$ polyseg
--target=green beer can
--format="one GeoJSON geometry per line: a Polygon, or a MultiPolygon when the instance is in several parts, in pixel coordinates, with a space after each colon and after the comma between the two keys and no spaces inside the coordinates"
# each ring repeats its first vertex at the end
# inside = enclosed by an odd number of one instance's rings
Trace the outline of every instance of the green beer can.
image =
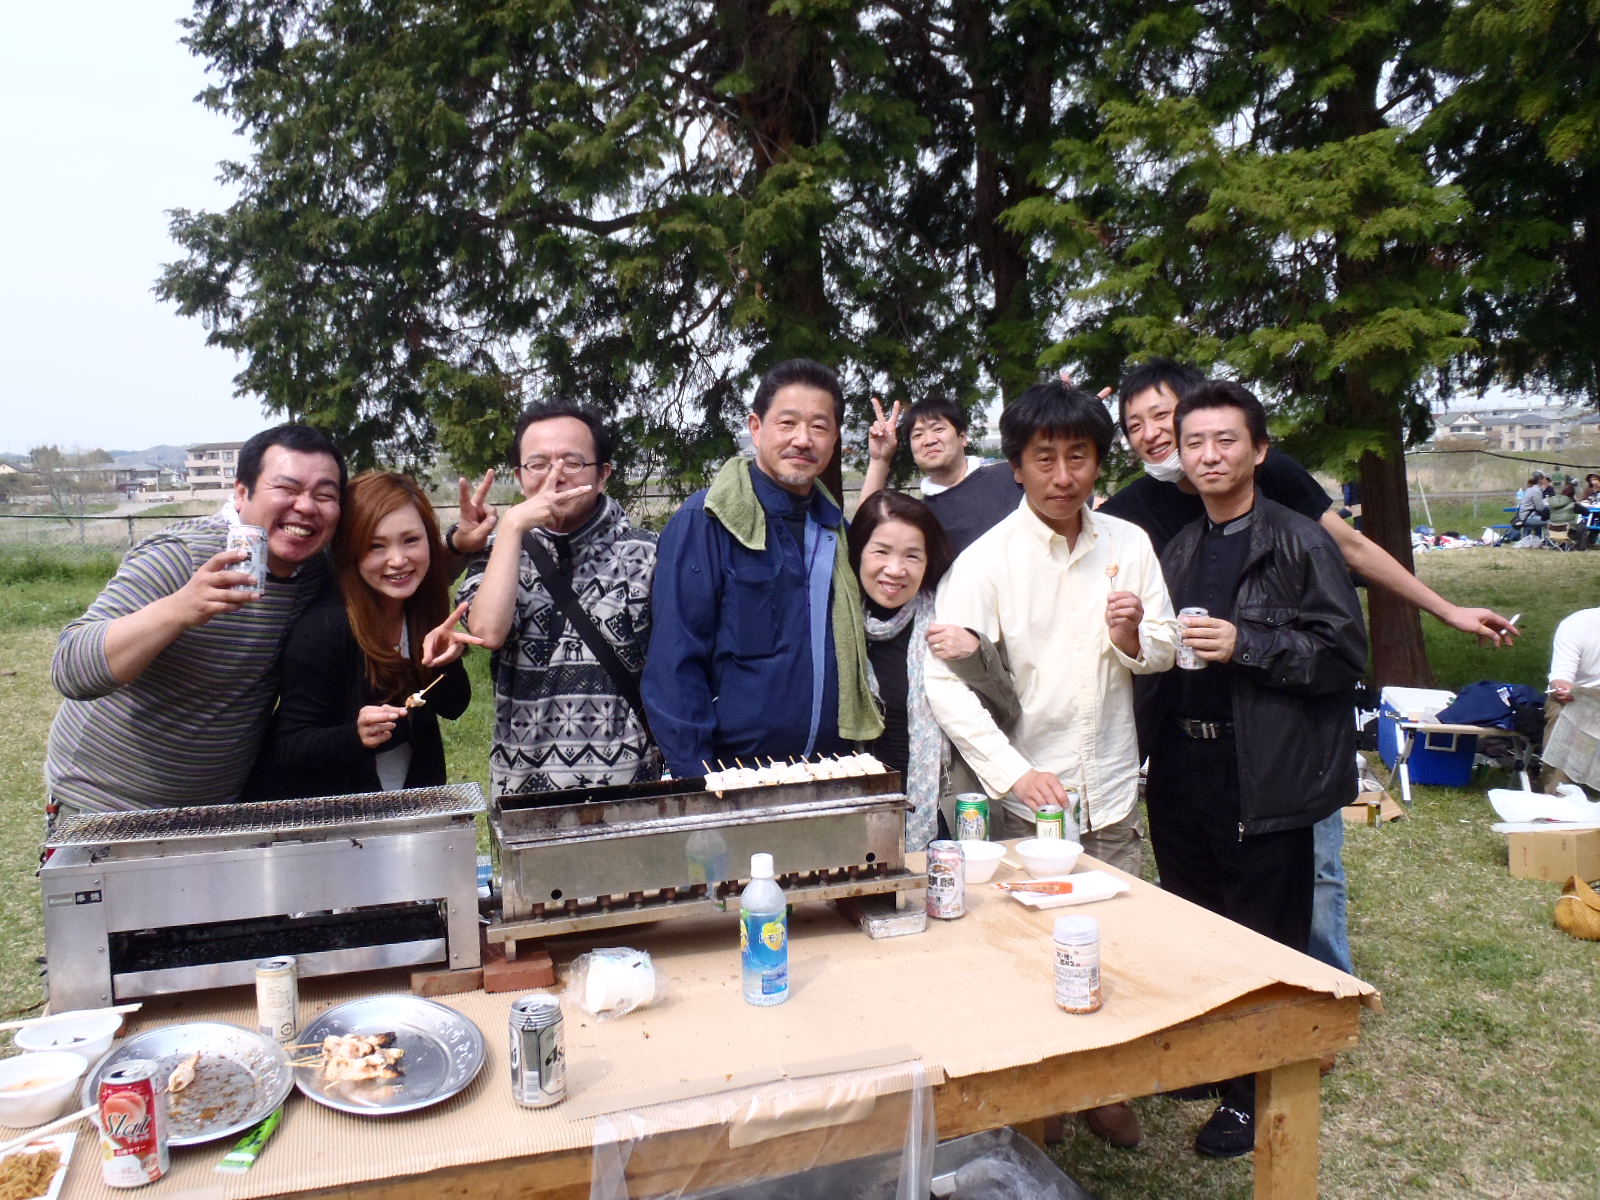
{"type": "Polygon", "coordinates": [[[988,840],[989,828],[989,802],[984,794],[961,794],[956,797],[955,809],[956,827],[955,836],[957,840],[988,840]]]}

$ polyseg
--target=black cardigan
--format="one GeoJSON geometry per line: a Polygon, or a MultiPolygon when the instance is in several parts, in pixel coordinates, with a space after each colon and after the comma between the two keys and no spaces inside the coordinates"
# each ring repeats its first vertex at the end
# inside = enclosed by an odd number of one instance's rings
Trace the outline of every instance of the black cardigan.
{"type": "Polygon", "coordinates": [[[336,593],[304,614],[289,631],[283,654],[279,703],[256,765],[248,798],[269,799],[381,791],[375,759],[378,753],[410,742],[412,755],[405,783],[408,788],[445,784],[446,765],[438,718],[457,719],[467,708],[471,694],[470,682],[461,659],[443,669],[444,679],[428,692],[425,705],[398,722],[390,740],[375,750],[361,745],[356,717],[361,707],[386,702],[371,692],[366,679],[366,660],[352,631],[342,599],[336,593]]]}

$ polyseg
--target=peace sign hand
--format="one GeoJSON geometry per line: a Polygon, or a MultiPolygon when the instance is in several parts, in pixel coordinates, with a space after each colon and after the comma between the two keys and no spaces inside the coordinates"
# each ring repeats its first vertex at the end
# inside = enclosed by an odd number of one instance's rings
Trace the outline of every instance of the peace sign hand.
{"type": "Polygon", "coordinates": [[[893,459],[898,446],[898,426],[901,409],[900,401],[896,400],[893,404],[891,413],[886,417],[879,398],[873,396],[871,401],[876,417],[869,429],[869,442],[868,449],[869,459],[873,461],[888,462],[893,459]]]}

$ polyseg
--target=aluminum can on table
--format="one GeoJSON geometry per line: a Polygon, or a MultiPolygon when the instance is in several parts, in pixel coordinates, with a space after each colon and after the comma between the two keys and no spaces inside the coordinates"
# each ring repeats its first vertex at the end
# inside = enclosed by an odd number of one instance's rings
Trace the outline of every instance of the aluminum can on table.
{"type": "Polygon", "coordinates": [[[105,1074],[99,1084],[97,1097],[103,1181],[107,1186],[121,1188],[139,1187],[162,1178],[169,1169],[167,1094],[156,1078],[158,1066],[153,1060],[127,1060],[105,1074]]]}
{"type": "Polygon", "coordinates": [[[1103,1003],[1100,963],[1101,952],[1099,926],[1096,918],[1087,916],[1070,916],[1057,919],[1053,932],[1055,999],[1059,1007],[1070,1013],[1087,1014],[1098,1010],[1103,1003]]]}
{"type": "Polygon", "coordinates": [[[1065,839],[1065,810],[1059,805],[1048,804],[1039,806],[1035,813],[1036,825],[1035,837],[1042,839],[1065,839]]]}
{"type": "Polygon", "coordinates": [[[930,918],[953,919],[961,917],[965,911],[964,896],[965,892],[964,853],[958,841],[936,839],[927,846],[927,913],[930,918]]]}
{"type": "Polygon", "coordinates": [[[227,536],[225,548],[229,550],[244,549],[251,555],[248,559],[234,565],[229,569],[247,572],[254,576],[255,583],[241,583],[234,586],[233,590],[255,591],[264,589],[267,581],[268,561],[268,531],[260,526],[241,524],[230,527],[227,536]]]}
{"type": "Polygon", "coordinates": [[[298,972],[297,961],[292,955],[260,960],[255,967],[255,981],[259,1032],[281,1044],[293,1042],[298,1026],[298,972]]]}
{"type": "MultiPolygon", "coordinates": [[[[1186,644],[1180,643],[1177,652],[1175,665],[1180,669],[1191,670],[1204,669],[1205,663],[1199,659],[1194,649],[1186,644]]],[[[1205,607],[1192,606],[1179,609],[1178,617],[1189,616],[1209,616],[1209,611],[1205,607]]],[[[1180,619],[1180,631],[1183,626],[1180,619]]]]}
{"type": "Polygon", "coordinates": [[[511,1085],[514,1099],[521,1106],[533,1108],[550,1107],[566,1097],[566,1078],[563,1021],[559,998],[555,995],[534,993],[513,1001],[509,1016],[511,1085]]]}
{"type": "Polygon", "coordinates": [[[957,796],[955,805],[956,831],[955,835],[957,840],[989,840],[989,803],[987,797],[981,794],[962,794],[957,796]]]}

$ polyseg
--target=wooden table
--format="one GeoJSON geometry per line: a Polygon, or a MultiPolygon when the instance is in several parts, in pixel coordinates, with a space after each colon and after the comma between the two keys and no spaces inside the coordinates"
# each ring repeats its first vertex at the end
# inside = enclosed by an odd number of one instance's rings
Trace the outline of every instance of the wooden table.
{"type": "MultiPolygon", "coordinates": [[[[732,917],[695,928],[640,929],[593,944],[648,948],[669,987],[664,1002],[619,1020],[597,1023],[568,1008],[569,1100],[552,1110],[518,1110],[507,1089],[505,1021],[511,995],[444,998],[484,1028],[491,1056],[479,1078],[461,1095],[433,1109],[393,1119],[350,1118],[294,1096],[282,1130],[250,1175],[226,1177],[212,1170],[228,1143],[176,1153],[172,1174],[140,1195],[237,1197],[366,1194],[410,1200],[588,1199],[596,1112],[633,1109],[665,1088],[685,1097],[716,1093],[730,1072],[788,1064],[778,1075],[801,1077],[806,1054],[863,1055],[903,1049],[930,1078],[940,1140],[1006,1125],[1028,1126],[1056,1114],[1249,1072],[1259,1072],[1255,1195],[1296,1200],[1317,1194],[1320,1057],[1355,1045],[1370,987],[1135,880],[1131,894],[1079,910],[1101,918],[1106,968],[1106,1007],[1090,1017],[1064,1014],[1052,1004],[1049,929],[1062,910],[1030,912],[992,888],[972,887],[968,916],[911,937],[872,942],[821,905],[796,910],[791,966],[796,988],[787,1005],[753,1010],[739,999],[732,917]]],[[[817,1133],[787,1134],[748,1150],[729,1150],[725,1136],[707,1161],[705,1134],[683,1133],[683,1155],[699,1164],[699,1186],[781,1174],[818,1159],[817,1133]]],[[[174,1011],[152,1005],[143,1024],[214,1018],[251,1022],[251,996],[237,989],[188,998],[174,1011]]],[[[304,984],[301,1020],[350,995],[394,988],[394,976],[304,984]]],[[[835,1160],[896,1148],[848,1126],[833,1133],[825,1154],[835,1160]]],[[[93,1159],[74,1156],[66,1194],[110,1198],[93,1159]]],[[[677,1147],[665,1141],[654,1147],[670,1159],[677,1147]]],[[[555,945],[558,962],[577,952],[555,945]]]]}

